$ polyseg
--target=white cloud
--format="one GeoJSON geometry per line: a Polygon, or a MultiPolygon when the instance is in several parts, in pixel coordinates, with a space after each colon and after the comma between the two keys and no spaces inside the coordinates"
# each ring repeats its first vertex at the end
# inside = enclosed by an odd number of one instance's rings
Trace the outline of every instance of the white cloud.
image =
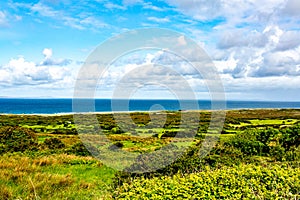
{"type": "Polygon", "coordinates": [[[178,44],[182,46],[185,46],[187,43],[184,36],[180,36],[178,39],[178,44]]]}
{"type": "Polygon", "coordinates": [[[102,28],[107,26],[107,24],[99,20],[92,16],[87,16],[89,17],[86,17],[80,20],[79,23],[85,27],[89,27],[102,28]]]}
{"type": "Polygon", "coordinates": [[[36,12],[43,16],[50,17],[56,17],[60,15],[59,11],[56,11],[50,7],[43,4],[39,2],[30,7],[32,8],[30,8],[32,12],[36,12]]]}
{"type": "Polygon", "coordinates": [[[184,0],[186,1],[178,0],[167,0],[167,1],[170,5],[175,6],[183,13],[190,16],[194,17],[196,19],[202,20],[206,20],[217,17],[220,13],[219,13],[221,5],[221,0],[212,0],[208,1],[204,0],[184,0]]]}
{"type": "Polygon", "coordinates": [[[171,6],[175,6],[179,11],[187,15],[199,20],[212,20],[219,17],[225,18],[232,23],[238,23],[242,21],[248,20],[249,23],[251,19],[257,21],[262,19],[268,17],[268,15],[273,13],[284,5],[285,0],[234,0],[230,1],[216,0],[205,1],[207,0],[184,0],[186,1],[178,0],[166,0],[171,6]]]}
{"type": "Polygon", "coordinates": [[[170,19],[167,17],[163,18],[153,17],[150,17],[146,18],[150,21],[151,21],[159,23],[165,23],[170,22],[170,19]]]}
{"type": "Polygon", "coordinates": [[[0,86],[7,86],[11,87],[18,86],[37,86],[48,85],[49,88],[53,88],[55,85],[63,83],[66,84],[71,84],[70,80],[73,79],[72,71],[67,67],[62,67],[58,65],[53,64],[49,65],[42,64],[52,59],[52,49],[44,49],[43,53],[46,59],[40,64],[35,63],[30,61],[26,61],[24,57],[20,57],[16,59],[10,59],[9,63],[0,68],[0,86]]]}
{"type": "Polygon", "coordinates": [[[6,14],[2,11],[0,11],[0,26],[7,26],[7,18],[6,14]]]}
{"type": "Polygon", "coordinates": [[[53,59],[52,57],[52,53],[53,55],[52,49],[46,48],[45,48],[42,53],[43,53],[44,57],[45,57],[43,61],[38,65],[43,66],[63,66],[68,65],[72,62],[71,61],[70,59],[53,59]]]}
{"type": "Polygon", "coordinates": [[[220,73],[226,73],[228,71],[233,71],[236,67],[239,60],[235,59],[234,57],[234,53],[232,53],[229,57],[229,58],[219,61],[215,60],[214,63],[217,69],[220,73]]]}
{"type": "Polygon", "coordinates": [[[43,55],[45,56],[45,59],[48,59],[52,57],[52,49],[45,48],[43,51],[43,55]]]}
{"type": "Polygon", "coordinates": [[[143,6],[144,9],[148,9],[161,12],[162,11],[166,10],[166,8],[162,8],[155,6],[150,2],[146,2],[148,3],[144,3],[143,6]]]}
{"type": "Polygon", "coordinates": [[[228,73],[232,75],[232,77],[238,78],[245,77],[263,77],[274,76],[278,77],[287,75],[290,76],[300,76],[299,72],[300,60],[300,41],[298,35],[299,35],[298,31],[285,31],[276,26],[268,26],[261,32],[257,32],[253,36],[251,32],[247,34],[235,33],[226,38],[227,40],[223,40],[219,42],[219,46],[221,49],[217,50],[218,58],[215,62],[219,69],[224,73],[228,73]]]}
{"type": "MultiPolygon", "coordinates": [[[[46,17],[60,21],[63,24],[72,28],[80,30],[90,29],[94,30],[100,28],[107,27],[108,25],[100,20],[99,17],[95,17],[93,14],[89,13],[82,13],[74,15],[75,14],[69,13],[68,14],[68,10],[57,10],[52,7],[41,2],[34,4],[18,3],[14,3],[14,7],[16,7],[27,8],[30,12],[31,15],[36,15],[44,17],[46,17]]],[[[40,19],[36,19],[34,20],[41,21],[40,19]]]]}
{"type": "Polygon", "coordinates": [[[222,19],[222,21],[214,25],[213,29],[201,34],[206,34],[210,36],[204,40],[211,42],[204,45],[209,52],[219,72],[230,76],[234,79],[257,77],[263,79],[272,76],[276,77],[287,76],[299,77],[300,53],[299,49],[300,43],[300,33],[295,26],[298,26],[299,20],[298,16],[300,4],[298,0],[238,0],[229,1],[215,0],[210,1],[198,0],[188,0],[184,1],[176,0],[167,0],[168,3],[180,12],[194,19],[202,21],[210,21],[213,25],[216,19],[222,19]]]}
{"type": "Polygon", "coordinates": [[[283,51],[296,48],[297,47],[300,45],[300,31],[286,31],[281,35],[277,45],[276,50],[283,51]]]}
{"type": "Polygon", "coordinates": [[[108,2],[104,4],[104,6],[105,8],[113,10],[114,9],[125,10],[126,8],[126,7],[116,4],[115,4],[111,2],[108,2]]]}
{"type": "Polygon", "coordinates": [[[288,0],[285,7],[282,12],[285,14],[292,16],[300,16],[300,11],[299,13],[300,7],[300,1],[298,0],[288,0]]]}

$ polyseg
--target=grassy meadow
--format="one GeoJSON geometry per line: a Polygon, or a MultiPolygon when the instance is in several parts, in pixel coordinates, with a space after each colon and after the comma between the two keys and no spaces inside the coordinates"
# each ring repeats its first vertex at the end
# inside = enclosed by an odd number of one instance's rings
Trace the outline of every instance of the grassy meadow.
{"type": "MultiPolygon", "coordinates": [[[[0,199],[142,199],[300,199],[300,109],[254,109],[252,110],[235,110],[227,111],[223,129],[218,141],[211,151],[203,158],[199,156],[199,151],[205,138],[215,136],[208,131],[212,113],[208,111],[184,111],[185,121],[182,121],[182,112],[145,112],[110,114],[97,114],[98,125],[92,125],[88,123],[76,124],[72,115],[0,115],[0,199]],[[97,141],[93,147],[102,157],[106,157],[104,148],[110,149],[113,153],[123,152],[140,153],[147,156],[139,156],[126,164],[122,163],[124,171],[118,171],[103,164],[100,160],[93,157],[81,140],[78,131],[91,140],[95,138],[99,139],[99,131],[110,140],[97,141]],[[181,152],[182,148],[186,148],[182,156],[167,166],[155,171],[156,159],[168,160],[177,152],[181,152]],[[155,153],[167,146],[171,147],[167,154],[160,155],[155,153]],[[199,122],[186,123],[190,126],[184,126],[185,122],[194,120],[193,116],[199,116],[199,122]],[[138,171],[143,169],[150,171],[145,173],[130,173],[125,171],[138,171]]],[[[89,118],[82,113],[78,118],[88,122],[89,118]]],[[[113,162],[116,158],[109,155],[106,156],[113,162]]]]}

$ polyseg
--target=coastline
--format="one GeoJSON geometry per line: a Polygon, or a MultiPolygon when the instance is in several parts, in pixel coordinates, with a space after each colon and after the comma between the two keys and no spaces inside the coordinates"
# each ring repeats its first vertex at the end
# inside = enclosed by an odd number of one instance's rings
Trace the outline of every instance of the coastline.
{"type": "MultiPolygon", "coordinates": [[[[173,112],[179,112],[179,110],[151,110],[145,111],[139,110],[141,111],[106,111],[86,112],[72,112],[52,113],[4,113],[0,113],[0,117],[1,115],[10,116],[39,116],[43,117],[52,116],[59,116],[78,115],[90,115],[113,114],[117,114],[136,113],[154,113],[173,112]]],[[[233,109],[217,110],[208,110],[204,109],[196,110],[182,110],[181,112],[187,113],[190,112],[221,112],[240,111],[248,111],[267,110],[271,110],[269,111],[276,110],[299,110],[300,113],[300,108],[231,108],[233,109]]]]}

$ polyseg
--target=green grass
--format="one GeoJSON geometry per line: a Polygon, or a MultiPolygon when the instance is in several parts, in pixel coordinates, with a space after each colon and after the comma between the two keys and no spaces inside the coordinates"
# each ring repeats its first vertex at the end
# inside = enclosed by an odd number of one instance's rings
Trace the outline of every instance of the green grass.
{"type": "Polygon", "coordinates": [[[234,131],[243,127],[268,126],[288,125],[287,126],[295,124],[300,121],[297,119],[283,119],[285,120],[277,119],[250,119],[252,120],[248,120],[248,122],[241,122],[238,124],[233,124],[229,123],[228,125],[234,129],[235,130],[226,130],[227,132],[234,131]]]}
{"type": "Polygon", "coordinates": [[[280,120],[278,119],[272,119],[260,120],[256,119],[254,120],[248,120],[252,123],[250,124],[257,125],[291,125],[297,122],[299,120],[293,119],[280,120]]]}
{"type": "Polygon", "coordinates": [[[39,143],[43,143],[45,140],[45,139],[53,137],[51,136],[39,135],[38,137],[38,141],[39,143]]]}
{"type": "Polygon", "coordinates": [[[73,124],[68,124],[68,126],[64,126],[63,124],[57,125],[46,125],[48,126],[42,125],[28,125],[24,124],[23,126],[22,124],[22,127],[34,129],[40,129],[42,128],[46,130],[54,130],[63,129],[65,130],[75,128],[75,125],[73,124]]]}
{"type": "Polygon", "coordinates": [[[103,165],[100,162],[90,157],[82,157],[62,154],[58,155],[42,156],[34,158],[23,155],[16,155],[8,154],[0,156],[0,186],[2,186],[0,194],[0,199],[28,199],[105,199],[110,198],[110,193],[109,193],[111,181],[116,171],[103,165]]]}
{"type": "Polygon", "coordinates": [[[220,137],[220,141],[222,142],[226,142],[230,140],[234,135],[235,137],[235,134],[221,134],[220,137]]]}

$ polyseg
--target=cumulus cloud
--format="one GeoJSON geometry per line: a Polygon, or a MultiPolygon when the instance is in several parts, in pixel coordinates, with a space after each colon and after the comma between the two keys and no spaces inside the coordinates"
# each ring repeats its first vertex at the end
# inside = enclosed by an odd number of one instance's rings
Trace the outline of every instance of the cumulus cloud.
{"type": "Polygon", "coordinates": [[[266,53],[263,57],[263,62],[256,72],[253,74],[256,76],[298,76],[300,75],[300,48],[297,48],[299,49],[282,52],[270,52],[266,53]]]}
{"type": "Polygon", "coordinates": [[[176,10],[197,20],[214,22],[216,19],[224,19],[215,25],[211,31],[206,33],[214,37],[215,47],[210,47],[211,56],[220,73],[224,73],[236,79],[251,77],[288,76],[299,76],[299,67],[300,61],[298,58],[300,55],[299,49],[300,41],[300,32],[294,29],[292,21],[297,20],[296,15],[298,16],[300,3],[296,0],[245,0],[222,1],[218,0],[207,1],[201,0],[189,0],[185,1],[175,0],[166,0],[170,5],[174,6],[176,10]],[[287,15],[294,18],[286,18],[287,15]]]}
{"type": "MultiPolygon", "coordinates": [[[[70,77],[72,73],[69,68],[59,66],[54,64],[50,65],[42,64],[38,64],[34,62],[25,60],[24,56],[15,59],[11,59],[8,64],[4,65],[5,66],[0,67],[0,85],[12,86],[21,85],[19,86],[32,85],[40,85],[55,84],[65,82],[70,82],[70,77]]],[[[43,53],[45,57],[45,61],[41,62],[43,63],[52,59],[52,49],[44,49],[43,53]]]]}
{"type": "Polygon", "coordinates": [[[39,64],[42,66],[51,66],[55,65],[58,66],[62,66],[69,65],[72,61],[69,59],[53,59],[52,57],[52,53],[53,55],[52,49],[46,48],[43,50],[44,60],[39,64]]]}
{"type": "Polygon", "coordinates": [[[300,1],[298,0],[288,0],[286,4],[286,5],[282,11],[283,13],[284,14],[292,16],[300,16],[300,11],[299,13],[300,7],[300,1]]]}
{"type": "Polygon", "coordinates": [[[171,5],[176,7],[182,12],[187,15],[189,15],[195,18],[196,19],[203,20],[207,20],[220,16],[221,4],[221,0],[212,0],[208,1],[204,0],[184,0],[186,1],[178,0],[167,0],[167,2],[171,5]]]}
{"type": "Polygon", "coordinates": [[[277,26],[268,26],[262,31],[251,36],[251,32],[247,34],[234,35],[226,36],[227,40],[220,40],[218,46],[222,53],[216,62],[220,72],[231,74],[235,78],[248,77],[289,76],[299,76],[300,56],[300,41],[298,35],[299,35],[298,31],[286,31],[281,29],[277,26]]]}
{"type": "Polygon", "coordinates": [[[280,37],[277,45],[276,50],[281,51],[283,51],[293,49],[299,46],[300,46],[300,31],[285,31],[280,37]]]}
{"type": "Polygon", "coordinates": [[[52,56],[52,49],[45,48],[43,51],[43,55],[45,56],[45,59],[50,59],[52,56]]]}
{"type": "Polygon", "coordinates": [[[218,47],[222,49],[226,49],[234,47],[246,47],[244,46],[253,47],[263,47],[267,44],[268,40],[268,38],[266,34],[253,30],[255,31],[248,32],[248,30],[244,30],[238,29],[240,30],[228,31],[223,33],[218,43],[218,47]]]}
{"type": "Polygon", "coordinates": [[[198,20],[202,20],[207,21],[212,20],[218,18],[224,18],[228,21],[238,23],[253,20],[257,21],[263,19],[267,19],[269,15],[273,13],[284,5],[285,0],[236,0],[229,1],[215,0],[208,1],[204,0],[187,0],[183,1],[179,0],[166,0],[170,5],[174,6],[181,12],[198,20]]]}

